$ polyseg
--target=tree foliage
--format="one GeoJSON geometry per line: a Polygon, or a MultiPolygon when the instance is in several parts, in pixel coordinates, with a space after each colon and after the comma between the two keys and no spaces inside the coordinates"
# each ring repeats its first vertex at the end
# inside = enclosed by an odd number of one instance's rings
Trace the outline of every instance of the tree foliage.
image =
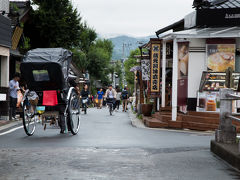
{"type": "Polygon", "coordinates": [[[87,55],[89,63],[88,69],[90,74],[94,79],[101,80],[103,84],[105,84],[109,83],[108,76],[109,73],[111,73],[111,67],[110,63],[112,55],[113,47],[112,42],[108,40],[104,39],[99,39],[92,45],[91,46],[87,55]]]}
{"type": "Polygon", "coordinates": [[[89,27],[86,22],[82,22],[82,19],[76,8],[75,10],[69,0],[32,0],[32,5],[38,8],[32,8],[30,15],[32,20],[25,24],[24,33],[26,36],[30,38],[31,48],[50,48],[61,47],[72,50],[73,54],[73,61],[77,66],[80,71],[85,72],[88,70],[91,78],[95,80],[99,80],[105,84],[109,83],[108,75],[112,70],[110,63],[112,56],[113,49],[113,45],[111,41],[104,39],[97,39],[97,34],[94,29],[89,27]]]}
{"type": "Polygon", "coordinates": [[[131,51],[130,55],[126,61],[124,63],[125,74],[125,78],[127,82],[129,88],[132,89],[133,89],[134,85],[134,72],[131,72],[130,69],[135,66],[138,65],[137,60],[134,56],[136,55],[140,55],[140,50],[138,49],[131,51]]]}
{"type": "Polygon", "coordinates": [[[77,10],[73,8],[72,4],[67,0],[33,0],[32,4],[38,7],[36,10],[32,10],[31,15],[30,14],[32,21],[26,25],[26,29],[25,33],[31,40],[33,48],[40,47],[52,48],[55,47],[63,47],[68,49],[80,45],[82,32],[86,29],[85,25],[81,21],[83,20],[77,10]]]}

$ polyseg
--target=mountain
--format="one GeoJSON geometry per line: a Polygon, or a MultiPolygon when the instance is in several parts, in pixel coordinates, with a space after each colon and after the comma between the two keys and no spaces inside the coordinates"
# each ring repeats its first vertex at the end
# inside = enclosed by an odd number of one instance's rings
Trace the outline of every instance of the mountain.
{"type": "Polygon", "coordinates": [[[138,38],[127,36],[121,35],[123,36],[118,36],[113,38],[109,38],[109,40],[111,40],[114,46],[112,59],[115,60],[120,60],[122,58],[127,58],[130,54],[131,51],[139,47],[140,45],[148,42],[150,38],[154,37],[156,36],[151,36],[138,38]]]}

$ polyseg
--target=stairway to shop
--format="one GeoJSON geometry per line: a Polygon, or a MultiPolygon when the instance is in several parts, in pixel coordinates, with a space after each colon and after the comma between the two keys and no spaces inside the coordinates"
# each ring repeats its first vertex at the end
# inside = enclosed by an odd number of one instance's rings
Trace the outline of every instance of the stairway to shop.
{"type": "MultiPolygon", "coordinates": [[[[213,131],[218,128],[219,124],[219,114],[217,113],[199,112],[195,112],[191,111],[186,114],[180,113],[179,111],[176,121],[172,121],[171,113],[171,109],[172,108],[168,107],[167,108],[163,108],[158,112],[152,115],[152,117],[143,117],[143,121],[144,123],[147,127],[156,128],[166,128],[183,129],[187,129],[205,131],[213,131]]],[[[233,120],[233,124],[237,126],[237,131],[240,132],[240,123],[233,120]]]]}

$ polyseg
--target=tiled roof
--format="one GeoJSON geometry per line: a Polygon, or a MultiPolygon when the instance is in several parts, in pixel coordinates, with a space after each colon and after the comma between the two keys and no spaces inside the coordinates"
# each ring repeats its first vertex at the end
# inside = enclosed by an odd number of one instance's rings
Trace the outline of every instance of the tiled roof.
{"type": "Polygon", "coordinates": [[[210,7],[201,7],[204,8],[216,9],[231,8],[240,8],[240,0],[209,0],[210,4],[211,3],[210,7]]]}

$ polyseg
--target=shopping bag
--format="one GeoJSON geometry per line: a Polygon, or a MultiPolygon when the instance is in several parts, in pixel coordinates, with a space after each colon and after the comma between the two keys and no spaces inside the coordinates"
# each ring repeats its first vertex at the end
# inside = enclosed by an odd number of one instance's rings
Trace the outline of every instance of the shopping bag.
{"type": "Polygon", "coordinates": [[[21,105],[21,103],[23,99],[23,95],[19,90],[17,93],[17,103],[16,107],[19,108],[21,105]]]}

